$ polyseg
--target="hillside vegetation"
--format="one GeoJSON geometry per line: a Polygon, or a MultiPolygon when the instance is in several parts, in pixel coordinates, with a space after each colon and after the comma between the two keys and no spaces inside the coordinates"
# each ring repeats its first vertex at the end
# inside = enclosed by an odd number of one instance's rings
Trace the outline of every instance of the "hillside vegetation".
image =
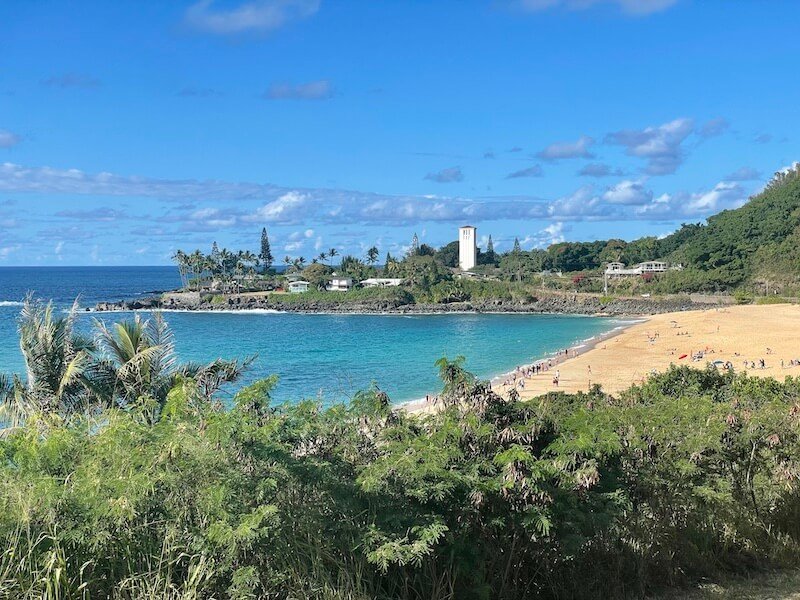
{"type": "Polygon", "coordinates": [[[721,212],[707,219],[707,224],[685,224],[677,231],[663,238],[647,237],[630,242],[610,240],[587,243],[563,243],[552,246],[546,251],[551,265],[570,271],[600,269],[609,260],[621,260],[629,264],[659,259],[682,264],[685,270],[659,275],[652,283],[653,290],[667,292],[728,290],[742,286],[784,289],[793,292],[800,290],[800,165],[786,172],[778,173],[762,192],[753,197],[740,208],[721,212]]]}
{"type": "Polygon", "coordinates": [[[707,285],[722,288],[748,283],[771,282],[795,287],[800,279],[800,167],[785,174],[778,175],[764,190],[740,208],[722,212],[709,218],[706,226],[687,226],[660,242],[663,249],[672,251],[662,253],[668,259],[685,264],[689,270],[683,277],[691,277],[693,269],[707,274],[707,285]]]}

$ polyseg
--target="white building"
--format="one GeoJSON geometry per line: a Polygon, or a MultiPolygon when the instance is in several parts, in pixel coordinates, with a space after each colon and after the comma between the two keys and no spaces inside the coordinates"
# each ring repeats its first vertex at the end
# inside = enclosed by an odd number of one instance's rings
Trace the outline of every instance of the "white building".
{"type": "Polygon", "coordinates": [[[610,262],[607,266],[605,273],[606,276],[617,277],[640,275],[641,271],[637,267],[627,268],[625,267],[624,263],[618,262],[610,262]]]}
{"type": "Polygon", "coordinates": [[[296,280],[288,283],[288,289],[290,293],[300,293],[307,292],[310,286],[310,282],[302,280],[296,280]]]}
{"type": "Polygon", "coordinates": [[[617,277],[641,275],[645,273],[662,273],[671,270],[678,270],[683,267],[680,265],[669,267],[668,263],[661,261],[645,261],[627,269],[624,264],[620,262],[609,262],[605,271],[605,276],[617,277]]]}
{"type": "Polygon", "coordinates": [[[655,273],[666,272],[668,269],[668,265],[666,262],[658,261],[650,261],[641,263],[637,266],[641,271],[643,273],[655,273]]]}
{"type": "Polygon", "coordinates": [[[369,278],[361,281],[361,285],[366,288],[385,287],[396,287],[401,285],[404,279],[398,278],[369,278]]]}
{"type": "Polygon", "coordinates": [[[335,272],[332,277],[326,286],[326,291],[349,291],[353,286],[353,279],[349,277],[338,276],[335,272]]]}
{"type": "Polygon", "coordinates": [[[468,271],[472,269],[476,266],[477,258],[476,233],[476,228],[471,226],[464,226],[459,228],[459,268],[463,271],[468,271]]]}

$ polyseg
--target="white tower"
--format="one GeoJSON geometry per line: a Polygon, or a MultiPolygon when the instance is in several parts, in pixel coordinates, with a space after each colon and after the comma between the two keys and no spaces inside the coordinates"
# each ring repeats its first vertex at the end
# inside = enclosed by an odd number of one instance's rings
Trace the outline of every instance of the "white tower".
{"type": "Polygon", "coordinates": [[[471,226],[464,226],[459,228],[459,268],[463,271],[468,271],[475,267],[477,259],[476,232],[476,228],[471,226]]]}

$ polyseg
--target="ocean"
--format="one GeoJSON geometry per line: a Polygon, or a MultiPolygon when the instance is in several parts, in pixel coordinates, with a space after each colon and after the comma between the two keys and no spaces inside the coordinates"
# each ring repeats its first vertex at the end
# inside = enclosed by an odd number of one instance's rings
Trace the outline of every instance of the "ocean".
{"type": "MultiPolygon", "coordinates": [[[[308,315],[244,311],[240,312],[164,312],[164,316],[174,331],[178,356],[183,360],[208,361],[218,357],[229,358],[256,356],[244,382],[275,374],[280,376],[275,401],[295,401],[307,398],[320,398],[326,403],[345,401],[374,382],[396,402],[414,400],[441,390],[434,363],[440,357],[466,356],[466,368],[482,378],[490,378],[606,332],[621,323],[609,318],[551,315],[480,314],[406,315],[308,315]]],[[[66,310],[77,297],[81,307],[92,307],[97,301],[129,299],[180,286],[175,267],[1,267],[0,272],[0,372],[23,372],[24,364],[18,346],[16,322],[24,297],[30,292],[66,310]]],[[[118,321],[133,318],[133,313],[81,313],[79,327],[90,331],[95,319],[118,321]]]]}

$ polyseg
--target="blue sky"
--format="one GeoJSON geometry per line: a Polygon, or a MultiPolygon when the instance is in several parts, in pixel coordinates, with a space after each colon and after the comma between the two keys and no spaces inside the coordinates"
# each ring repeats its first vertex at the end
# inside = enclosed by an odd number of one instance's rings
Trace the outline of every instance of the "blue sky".
{"type": "Polygon", "coordinates": [[[175,249],[209,249],[213,240],[226,247],[256,249],[261,228],[268,227],[275,254],[312,257],[329,248],[358,255],[374,243],[384,252],[400,253],[416,231],[422,241],[438,246],[455,239],[457,225],[477,225],[479,239],[491,233],[498,250],[508,249],[517,235],[527,249],[560,241],[660,235],[724,209],[739,206],[776,171],[798,159],[800,138],[799,4],[793,1],[603,0],[370,1],[326,0],[210,0],[178,2],[6,0],[0,4],[0,265],[99,264],[166,264],[175,249]]]}

